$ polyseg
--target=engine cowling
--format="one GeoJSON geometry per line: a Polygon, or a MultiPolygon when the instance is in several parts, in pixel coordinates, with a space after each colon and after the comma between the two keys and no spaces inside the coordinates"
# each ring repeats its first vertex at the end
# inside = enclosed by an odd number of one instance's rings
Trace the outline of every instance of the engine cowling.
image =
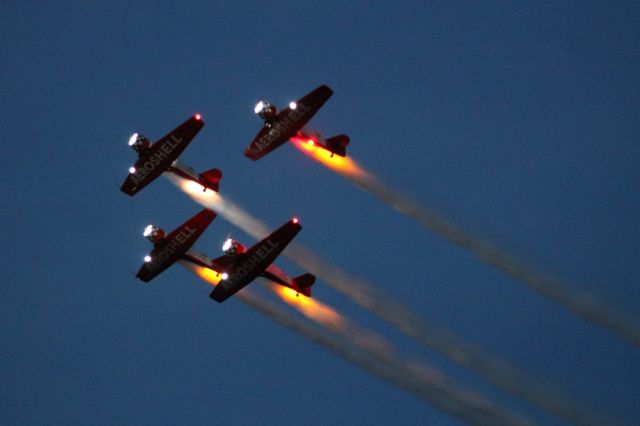
{"type": "Polygon", "coordinates": [[[140,154],[145,151],[149,148],[151,144],[150,140],[143,135],[136,133],[134,133],[129,139],[128,143],[134,150],[140,154]]]}
{"type": "Polygon", "coordinates": [[[232,255],[236,255],[241,254],[246,252],[246,247],[239,242],[230,238],[228,238],[224,243],[222,249],[225,254],[232,255]]]}
{"type": "Polygon", "coordinates": [[[149,225],[144,229],[143,236],[145,237],[155,244],[161,240],[165,237],[165,232],[163,229],[153,225],[149,225]]]}
{"type": "Polygon", "coordinates": [[[267,123],[271,123],[277,114],[277,109],[275,106],[264,100],[260,100],[256,105],[254,109],[254,112],[267,123]]]}

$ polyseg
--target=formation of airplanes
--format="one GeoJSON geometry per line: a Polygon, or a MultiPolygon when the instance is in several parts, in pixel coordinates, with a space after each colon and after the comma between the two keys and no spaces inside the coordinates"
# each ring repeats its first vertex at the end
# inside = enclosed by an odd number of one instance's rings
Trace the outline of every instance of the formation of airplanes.
{"type": "MultiPolygon", "coordinates": [[[[311,298],[311,288],[316,278],[308,272],[293,278],[272,263],[302,228],[297,218],[293,218],[251,247],[247,247],[229,237],[222,246],[223,255],[213,259],[193,248],[194,244],[216,217],[216,212],[204,209],[168,234],[158,226],[148,225],[142,234],[154,244],[135,277],[146,283],[150,281],[177,262],[184,262],[213,271],[221,278],[209,296],[214,300],[222,303],[260,276],[276,284],[291,288],[298,293],[311,298]]],[[[222,173],[218,168],[199,173],[184,163],[179,157],[204,126],[201,114],[196,114],[153,143],[143,135],[135,133],[129,138],[129,145],[139,154],[120,189],[132,197],[164,173],[173,174],[200,184],[203,189],[218,192],[222,173]]],[[[326,139],[317,131],[309,129],[306,125],[332,95],[333,91],[327,85],[322,85],[278,112],[275,106],[264,100],[258,102],[254,111],[265,123],[243,154],[253,160],[258,160],[293,138],[301,139],[307,143],[321,147],[333,155],[346,156],[346,147],[350,141],[348,136],[342,134],[326,139]]]]}
{"type": "Polygon", "coordinates": [[[215,218],[217,213],[204,209],[168,234],[162,229],[153,225],[148,225],[142,234],[153,243],[153,247],[135,277],[147,283],[179,260],[216,271],[222,279],[209,296],[214,300],[223,302],[250,283],[259,276],[266,278],[276,283],[290,288],[309,297],[311,296],[311,287],[315,281],[315,276],[307,273],[295,278],[291,278],[279,268],[272,263],[302,228],[296,217],[289,221],[250,248],[230,238],[225,241],[222,248],[224,255],[212,259],[191,247],[215,218]]]}

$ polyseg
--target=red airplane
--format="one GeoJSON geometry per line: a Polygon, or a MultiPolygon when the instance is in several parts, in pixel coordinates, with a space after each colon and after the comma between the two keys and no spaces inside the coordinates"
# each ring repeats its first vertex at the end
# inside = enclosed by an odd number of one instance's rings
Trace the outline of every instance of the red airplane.
{"type": "Polygon", "coordinates": [[[217,215],[213,212],[206,208],[167,235],[161,228],[151,225],[146,227],[143,233],[155,246],[149,255],[145,256],[145,262],[137,273],[137,278],[145,282],[150,281],[177,261],[190,263],[216,271],[221,277],[221,281],[210,294],[211,298],[219,302],[223,302],[254,280],[258,275],[276,283],[290,288],[307,296],[311,296],[311,288],[316,278],[311,274],[307,273],[295,278],[291,278],[279,268],[272,263],[301,229],[297,219],[293,219],[250,248],[247,248],[238,242],[228,238],[223,245],[224,255],[215,259],[211,259],[191,247],[217,215]]]}
{"type": "Polygon", "coordinates": [[[311,296],[311,287],[315,281],[315,276],[309,273],[303,274],[295,278],[291,278],[279,268],[272,263],[275,259],[293,239],[302,228],[296,217],[286,223],[259,242],[249,248],[230,238],[225,241],[222,248],[226,254],[211,261],[211,268],[221,273],[221,280],[209,297],[221,303],[246,286],[259,276],[263,277],[276,283],[290,288],[309,297],[311,296]]]}
{"type": "Polygon", "coordinates": [[[302,139],[307,143],[316,144],[335,154],[342,156],[346,156],[346,148],[350,140],[348,136],[342,134],[326,139],[317,132],[308,129],[305,125],[318,111],[332,95],[333,91],[327,85],[322,85],[296,101],[290,103],[288,107],[278,113],[275,106],[264,100],[259,101],[255,107],[254,112],[264,120],[264,126],[244,152],[245,156],[255,161],[261,158],[290,139],[296,137],[302,139]]]}
{"type": "Polygon", "coordinates": [[[216,213],[208,209],[204,209],[193,217],[170,233],[166,235],[163,229],[153,225],[148,225],[144,230],[143,235],[151,241],[154,246],[150,254],[144,257],[144,263],[139,270],[136,277],[147,283],[172,265],[177,261],[186,257],[192,246],[209,225],[216,218],[216,213]]]}
{"type": "Polygon", "coordinates": [[[135,133],[129,138],[129,145],[137,152],[139,157],[135,164],[129,170],[129,174],[121,187],[121,191],[132,196],[141,190],[166,171],[196,182],[203,186],[203,190],[210,189],[217,192],[222,174],[220,170],[213,169],[200,174],[179,160],[179,156],[202,128],[204,123],[200,114],[196,114],[187,120],[158,141],[152,144],[145,136],[135,133]]]}

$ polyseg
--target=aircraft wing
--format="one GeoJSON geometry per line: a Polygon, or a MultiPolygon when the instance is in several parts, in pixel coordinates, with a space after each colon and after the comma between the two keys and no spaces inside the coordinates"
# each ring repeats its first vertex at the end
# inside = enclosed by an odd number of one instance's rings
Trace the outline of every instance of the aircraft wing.
{"type": "Polygon", "coordinates": [[[195,115],[187,120],[158,141],[142,154],[134,166],[135,172],[128,175],[121,187],[121,191],[131,196],[134,195],[162,174],[179,156],[202,128],[204,124],[199,115],[195,115]]]}
{"type": "Polygon", "coordinates": [[[281,145],[296,134],[318,111],[332,95],[333,91],[327,85],[322,85],[295,102],[295,110],[289,106],[278,113],[276,118],[271,126],[265,126],[261,129],[252,142],[246,149],[244,153],[245,156],[255,161],[261,158],[281,145]]]}
{"type": "Polygon", "coordinates": [[[215,218],[217,214],[208,209],[204,209],[177,228],[156,244],[150,254],[151,261],[144,263],[135,277],[147,283],[165,270],[182,257],[186,251],[190,248],[215,218]]]}
{"type": "Polygon", "coordinates": [[[232,262],[225,268],[218,272],[227,274],[227,279],[221,280],[220,282],[211,293],[210,297],[219,302],[223,302],[247,285],[266,269],[285,248],[301,229],[301,225],[297,224],[297,220],[293,219],[282,226],[278,229],[243,253],[234,257],[232,262]]]}

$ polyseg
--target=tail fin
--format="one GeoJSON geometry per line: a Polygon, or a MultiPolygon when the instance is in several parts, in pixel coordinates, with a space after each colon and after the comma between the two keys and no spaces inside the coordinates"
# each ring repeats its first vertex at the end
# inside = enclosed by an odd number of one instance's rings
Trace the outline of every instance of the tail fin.
{"type": "Polygon", "coordinates": [[[293,279],[293,289],[306,296],[311,297],[311,287],[315,281],[315,276],[309,273],[304,274],[299,276],[293,279]]]}
{"type": "Polygon", "coordinates": [[[330,138],[326,140],[327,147],[331,152],[344,157],[346,154],[346,146],[350,143],[350,139],[347,135],[341,134],[330,138]]]}
{"type": "Polygon", "coordinates": [[[219,182],[222,177],[222,172],[218,169],[215,168],[208,171],[204,172],[200,174],[200,182],[206,187],[218,192],[219,188],[219,182]]]}

